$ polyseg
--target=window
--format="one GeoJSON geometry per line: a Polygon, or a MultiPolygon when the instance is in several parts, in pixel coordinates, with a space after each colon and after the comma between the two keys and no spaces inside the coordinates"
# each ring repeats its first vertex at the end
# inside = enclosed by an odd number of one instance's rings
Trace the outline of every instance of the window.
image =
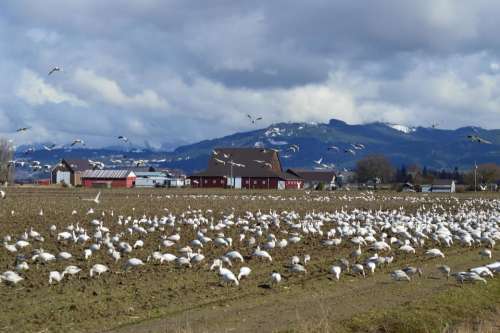
{"type": "Polygon", "coordinates": [[[215,184],[216,184],[216,180],[214,179],[212,183],[215,184]]]}
{"type": "Polygon", "coordinates": [[[209,183],[208,182],[208,180],[205,180],[205,184],[209,183]]]}
{"type": "Polygon", "coordinates": [[[263,179],[262,184],[265,185],[266,183],[265,179],[264,181],[263,179]]]}
{"type": "Polygon", "coordinates": [[[254,180],[254,185],[258,184],[257,183],[257,180],[254,180]]]}

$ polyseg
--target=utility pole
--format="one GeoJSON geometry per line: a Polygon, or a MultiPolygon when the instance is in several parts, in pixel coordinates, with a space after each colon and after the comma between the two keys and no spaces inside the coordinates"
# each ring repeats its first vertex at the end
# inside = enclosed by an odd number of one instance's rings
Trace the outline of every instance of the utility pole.
{"type": "Polygon", "coordinates": [[[235,182],[234,183],[233,168],[233,164],[234,164],[233,162],[232,155],[229,155],[230,159],[229,164],[230,162],[230,167],[231,183],[231,188],[235,189],[234,188],[235,182]]]}
{"type": "Polygon", "coordinates": [[[474,192],[478,191],[477,190],[477,165],[475,160],[474,169],[474,192]]]}

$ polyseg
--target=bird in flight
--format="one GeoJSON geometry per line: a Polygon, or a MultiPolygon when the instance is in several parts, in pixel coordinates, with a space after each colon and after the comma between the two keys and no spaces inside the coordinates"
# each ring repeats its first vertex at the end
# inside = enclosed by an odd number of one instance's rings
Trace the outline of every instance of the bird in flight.
{"type": "Polygon", "coordinates": [[[293,144],[287,149],[294,153],[298,152],[300,150],[300,146],[296,144],[293,144]]]}
{"type": "Polygon", "coordinates": [[[355,143],[350,145],[356,150],[360,150],[365,148],[365,146],[363,144],[359,143],[355,143]]]}
{"type": "Polygon", "coordinates": [[[90,201],[95,203],[98,204],[100,203],[100,198],[101,192],[99,191],[95,198],[85,198],[81,200],[86,201],[90,201]]]}
{"type": "Polygon", "coordinates": [[[117,137],[119,138],[117,139],[124,141],[124,142],[128,142],[129,141],[127,137],[121,135],[117,137]]]}
{"type": "Polygon", "coordinates": [[[492,144],[492,142],[484,139],[480,137],[477,135],[468,135],[467,137],[471,142],[475,142],[485,144],[492,144]]]}
{"type": "Polygon", "coordinates": [[[71,146],[75,146],[76,144],[80,144],[85,145],[85,144],[84,140],[79,139],[75,139],[71,144],[71,146]]]}
{"type": "Polygon", "coordinates": [[[15,131],[18,132],[24,132],[30,129],[32,127],[21,127],[23,128],[19,128],[15,131]]]}
{"type": "Polygon", "coordinates": [[[225,165],[226,162],[220,159],[216,158],[214,158],[214,160],[215,162],[220,164],[225,165]]]}
{"type": "Polygon", "coordinates": [[[323,160],[323,157],[322,157],[318,160],[314,160],[314,163],[318,165],[321,165],[323,160]]]}
{"type": "Polygon", "coordinates": [[[58,66],[54,67],[48,72],[48,75],[52,75],[55,72],[63,71],[64,70],[60,67],[56,67],[58,66]]]}
{"type": "Polygon", "coordinates": [[[337,152],[339,152],[339,148],[336,146],[332,146],[328,147],[328,150],[333,150],[337,152]]]}
{"type": "Polygon", "coordinates": [[[6,197],[6,193],[2,190],[0,190],[0,195],[1,199],[5,199],[6,197]]]}
{"type": "Polygon", "coordinates": [[[254,124],[258,121],[264,119],[261,117],[254,118],[249,114],[247,114],[248,119],[249,118],[252,123],[253,124],[254,124]]]}
{"type": "Polygon", "coordinates": [[[43,145],[43,147],[45,150],[50,151],[56,147],[56,145],[55,144],[52,144],[48,145],[43,145]]]}
{"type": "Polygon", "coordinates": [[[349,153],[353,155],[356,155],[356,152],[352,149],[345,149],[344,151],[345,153],[349,153]]]}

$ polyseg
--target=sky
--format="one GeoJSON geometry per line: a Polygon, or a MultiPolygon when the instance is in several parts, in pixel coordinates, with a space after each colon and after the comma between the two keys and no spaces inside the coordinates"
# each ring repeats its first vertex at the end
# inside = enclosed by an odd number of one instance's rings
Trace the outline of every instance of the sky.
{"type": "Polygon", "coordinates": [[[118,145],[117,135],[126,135],[133,143],[168,147],[267,126],[279,122],[326,122],[333,117],[353,124],[380,121],[415,126],[429,126],[434,123],[445,129],[471,125],[500,129],[500,40],[498,36],[500,2],[493,0],[422,0],[416,1],[394,0],[362,1],[340,0],[207,1],[135,0],[3,0],[0,5],[0,135],[12,139],[18,144],[41,142],[67,143],[79,137],[92,146],[118,145]],[[249,121],[247,114],[264,119],[254,124],[249,121]],[[54,66],[62,67],[64,71],[46,75],[54,66]],[[18,127],[32,127],[29,132],[15,133],[18,127]]]}

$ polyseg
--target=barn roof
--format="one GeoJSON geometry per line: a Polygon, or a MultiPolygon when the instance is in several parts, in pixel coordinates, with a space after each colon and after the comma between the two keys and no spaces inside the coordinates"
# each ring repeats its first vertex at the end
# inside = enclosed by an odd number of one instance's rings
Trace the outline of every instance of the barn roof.
{"type": "Polygon", "coordinates": [[[199,176],[216,177],[225,176],[230,177],[231,173],[235,177],[267,177],[272,178],[277,177],[281,177],[282,171],[278,153],[273,150],[258,148],[216,148],[208,161],[208,166],[205,171],[192,175],[199,176]]]}
{"type": "Polygon", "coordinates": [[[142,171],[138,172],[134,172],[137,177],[141,177],[145,178],[150,177],[166,177],[166,174],[162,172],[145,172],[142,171]]]}
{"type": "Polygon", "coordinates": [[[333,171],[321,170],[314,170],[294,169],[288,169],[287,171],[297,176],[305,181],[311,181],[328,182],[328,183],[332,181],[336,175],[337,174],[333,171]]]}
{"type": "Polygon", "coordinates": [[[129,176],[135,176],[134,172],[127,170],[87,170],[83,173],[82,178],[89,178],[96,179],[100,178],[113,179],[123,179],[128,177],[129,176]]]}
{"type": "Polygon", "coordinates": [[[90,164],[89,160],[79,159],[63,159],[61,162],[66,165],[70,170],[74,172],[79,171],[91,170],[92,169],[92,165],[90,164]]]}

